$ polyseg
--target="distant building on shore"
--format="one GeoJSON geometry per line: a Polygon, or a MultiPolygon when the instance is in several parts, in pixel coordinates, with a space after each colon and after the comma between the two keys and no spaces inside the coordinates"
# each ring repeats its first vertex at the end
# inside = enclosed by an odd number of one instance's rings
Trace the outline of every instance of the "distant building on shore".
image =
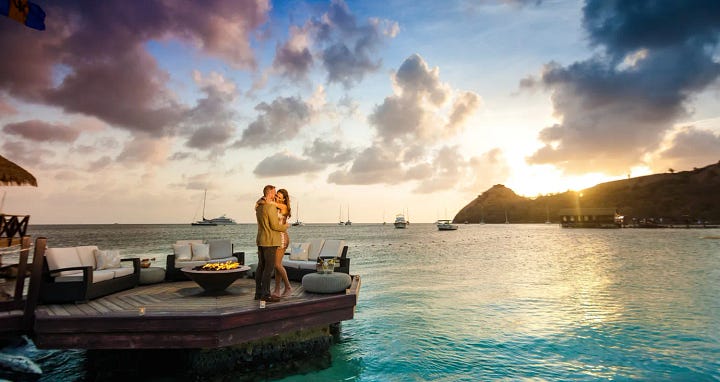
{"type": "Polygon", "coordinates": [[[562,228],[621,228],[623,217],[618,214],[615,208],[581,208],[567,208],[559,210],[560,223],[562,228]]]}

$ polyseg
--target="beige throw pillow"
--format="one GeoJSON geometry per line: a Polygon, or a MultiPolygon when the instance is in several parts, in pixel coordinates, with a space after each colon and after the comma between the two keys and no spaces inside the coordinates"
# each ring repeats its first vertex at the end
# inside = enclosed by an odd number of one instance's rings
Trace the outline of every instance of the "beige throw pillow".
{"type": "Polygon", "coordinates": [[[191,245],[187,244],[173,244],[173,250],[177,261],[190,261],[192,257],[191,245]]]}
{"type": "Polygon", "coordinates": [[[97,264],[97,270],[116,268],[120,267],[121,260],[119,250],[102,250],[96,249],[94,252],[96,264],[97,264]]]}
{"type": "Polygon", "coordinates": [[[192,243],[192,261],[205,261],[210,260],[209,251],[209,244],[204,244],[192,243]]]}
{"type": "Polygon", "coordinates": [[[290,247],[290,257],[289,255],[290,260],[298,260],[307,261],[309,254],[309,243],[293,243],[290,247]]]}

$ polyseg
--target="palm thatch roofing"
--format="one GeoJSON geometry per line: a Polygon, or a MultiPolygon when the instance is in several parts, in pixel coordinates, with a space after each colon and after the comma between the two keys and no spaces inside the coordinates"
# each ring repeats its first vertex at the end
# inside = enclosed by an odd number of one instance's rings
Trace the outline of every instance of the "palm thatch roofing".
{"type": "Polygon", "coordinates": [[[0,155],[0,185],[17,185],[19,186],[27,184],[37,187],[37,181],[33,175],[13,162],[0,155]]]}

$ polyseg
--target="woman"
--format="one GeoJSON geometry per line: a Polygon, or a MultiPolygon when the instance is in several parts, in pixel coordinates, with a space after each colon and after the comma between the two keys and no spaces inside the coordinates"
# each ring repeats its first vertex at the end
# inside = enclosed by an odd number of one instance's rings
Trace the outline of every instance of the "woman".
{"type": "MultiPolygon", "coordinates": [[[[282,245],[278,249],[276,254],[275,273],[275,288],[272,294],[279,297],[288,297],[292,294],[292,288],[285,269],[282,264],[283,259],[285,252],[289,245],[289,235],[285,232],[281,232],[282,245]],[[286,290],[280,295],[280,286],[281,278],[286,290]]],[[[290,217],[291,215],[290,201],[288,192],[284,189],[278,189],[275,200],[278,210],[278,215],[281,224],[285,225],[290,217]]]]}

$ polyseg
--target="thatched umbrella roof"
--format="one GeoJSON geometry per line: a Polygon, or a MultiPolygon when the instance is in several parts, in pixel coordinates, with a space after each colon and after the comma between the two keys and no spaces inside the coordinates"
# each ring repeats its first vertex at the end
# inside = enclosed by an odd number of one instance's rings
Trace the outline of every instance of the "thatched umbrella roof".
{"type": "Polygon", "coordinates": [[[0,155],[0,185],[17,185],[19,186],[27,184],[37,187],[37,181],[33,175],[13,162],[0,155]]]}

